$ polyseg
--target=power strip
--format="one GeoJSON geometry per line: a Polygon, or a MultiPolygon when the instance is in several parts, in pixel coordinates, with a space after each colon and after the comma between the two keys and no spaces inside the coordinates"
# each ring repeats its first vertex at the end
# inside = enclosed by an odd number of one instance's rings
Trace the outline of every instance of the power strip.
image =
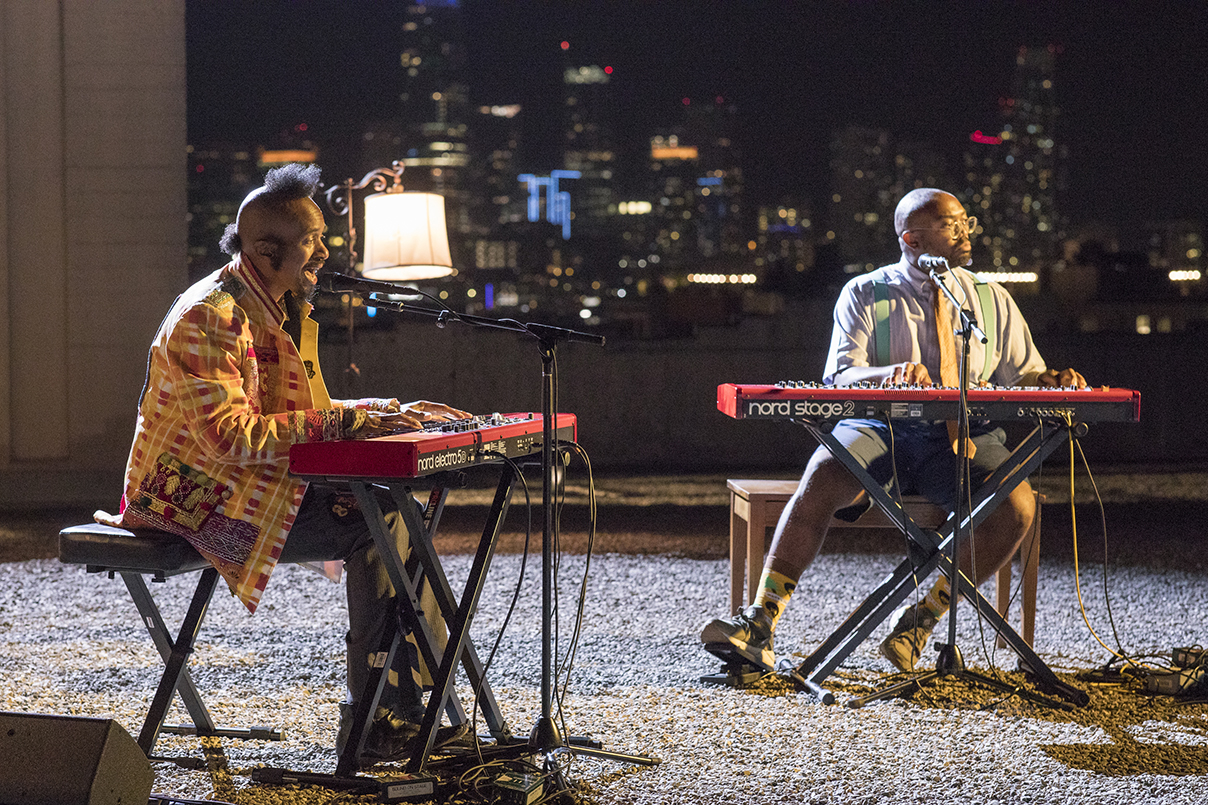
{"type": "MultiPolygon", "coordinates": [[[[1152,674],[1147,677],[1145,683],[1146,691],[1161,695],[1179,695],[1204,683],[1208,678],[1208,663],[1199,662],[1189,667],[1182,667],[1172,673],[1152,674]]],[[[1174,661],[1176,666],[1181,663],[1174,661]]]]}
{"type": "Polygon", "coordinates": [[[543,780],[540,776],[507,771],[496,777],[493,783],[498,795],[498,801],[504,805],[530,805],[542,797],[544,790],[543,780]]]}
{"type": "Polygon", "coordinates": [[[1146,690],[1151,693],[1163,695],[1177,695],[1192,687],[1196,686],[1204,679],[1205,669],[1200,666],[1171,673],[1150,675],[1146,680],[1146,690]]]}

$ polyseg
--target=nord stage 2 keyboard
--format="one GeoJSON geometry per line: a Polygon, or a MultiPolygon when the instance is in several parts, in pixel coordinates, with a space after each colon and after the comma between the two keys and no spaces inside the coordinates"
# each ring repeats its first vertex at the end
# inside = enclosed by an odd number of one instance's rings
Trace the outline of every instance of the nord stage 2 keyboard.
{"type": "MultiPolygon", "coordinates": [[[[861,386],[839,387],[793,382],[771,385],[722,384],[718,388],[718,409],[736,419],[782,419],[837,420],[849,418],[894,419],[925,421],[954,420],[958,418],[959,390],[952,388],[902,386],[898,387],[861,386]]],[[[968,390],[969,415],[971,419],[1001,421],[1063,420],[1066,416],[1077,422],[1139,422],[1140,393],[1134,390],[1103,387],[1081,389],[1028,387],[982,387],[968,390]]]]}
{"type": "MultiPolygon", "coordinates": [[[[426,429],[366,439],[295,444],[290,448],[290,470],[293,475],[311,478],[379,480],[384,481],[418,477],[500,461],[500,455],[514,460],[539,453],[542,447],[543,417],[538,413],[511,413],[490,415],[433,424],[426,429]]],[[[575,441],[577,422],[574,414],[555,414],[555,437],[560,441],[575,441]]]]}

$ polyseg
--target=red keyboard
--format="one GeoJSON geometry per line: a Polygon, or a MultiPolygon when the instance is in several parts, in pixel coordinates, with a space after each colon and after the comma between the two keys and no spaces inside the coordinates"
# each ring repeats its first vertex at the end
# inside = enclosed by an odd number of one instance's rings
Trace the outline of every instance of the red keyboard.
{"type": "MultiPolygon", "coordinates": [[[[290,472],[297,476],[316,479],[333,479],[392,480],[418,477],[500,461],[502,455],[512,460],[540,453],[543,436],[543,416],[538,413],[511,413],[486,416],[435,424],[427,429],[361,440],[304,443],[293,445],[290,450],[290,472]]],[[[555,414],[555,436],[558,441],[575,441],[578,423],[574,414],[555,414]]]]}
{"type": "MultiPolygon", "coordinates": [[[[774,385],[721,384],[718,388],[718,408],[727,415],[739,419],[787,419],[836,420],[850,418],[882,419],[886,418],[925,421],[954,420],[958,416],[959,390],[950,388],[920,387],[839,387],[800,383],[781,383],[774,385]]],[[[1075,422],[1136,422],[1140,420],[1140,393],[1134,390],[1102,387],[1085,389],[1024,387],[991,387],[968,390],[968,402],[971,419],[1002,421],[1060,420],[1068,416],[1075,422]]]]}

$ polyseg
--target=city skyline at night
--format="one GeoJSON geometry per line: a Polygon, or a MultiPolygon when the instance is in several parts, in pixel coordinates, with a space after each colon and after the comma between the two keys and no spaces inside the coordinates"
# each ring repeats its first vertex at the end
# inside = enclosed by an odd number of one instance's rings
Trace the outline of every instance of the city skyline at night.
{"type": "MultiPolygon", "coordinates": [[[[1091,13],[1076,3],[925,4],[833,3],[808,7],[798,4],[499,4],[463,1],[456,4],[464,21],[470,104],[521,104],[525,155],[531,163],[558,167],[560,83],[565,41],[577,62],[608,64],[617,107],[618,150],[634,153],[656,129],[673,123],[683,103],[708,103],[720,96],[736,108],[736,140],[744,159],[746,193],[755,202],[769,204],[786,197],[824,198],[829,195],[829,146],[836,132],[851,125],[887,130],[903,141],[924,141],[956,161],[970,134],[997,126],[999,100],[1010,95],[1014,57],[1020,46],[1060,46],[1054,81],[1057,138],[1069,150],[1063,210],[1073,225],[1103,222],[1136,247],[1151,221],[1203,219],[1196,192],[1208,179],[1202,154],[1208,135],[1195,117],[1208,57],[1193,44],[1208,15],[1198,4],[1108,5],[1091,13]],[[1158,45],[1168,57],[1160,64],[1152,55],[1158,45]]],[[[397,110],[398,36],[405,4],[304,2],[188,3],[189,139],[269,142],[291,126],[305,121],[317,137],[344,138],[397,110]]]]}

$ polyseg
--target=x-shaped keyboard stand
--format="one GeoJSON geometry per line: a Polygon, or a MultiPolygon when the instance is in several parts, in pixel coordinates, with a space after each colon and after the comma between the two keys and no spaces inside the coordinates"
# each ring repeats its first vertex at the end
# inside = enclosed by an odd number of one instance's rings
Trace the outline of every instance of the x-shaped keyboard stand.
{"type": "MultiPolygon", "coordinates": [[[[845,466],[862,485],[874,503],[908,537],[909,555],[876,587],[846,620],[796,668],[797,675],[817,687],[889,616],[916,591],[917,585],[938,567],[947,573],[951,567],[949,550],[954,531],[953,514],[935,533],[919,528],[902,508],[832,434],[827,423],[806,419],[797,419],[831,454],[845,466]]],[[[1070,436],[1069,429],[1085,427],[1060,423],[1038,424],[972,496],[971,514],[961,524],[962,533],[970,533],[969,521],[975,529],[1021,482],[1038,469],[1044,460],[1070,436]]],[[[1080,707],[1090,701],[1087,693],[1060,680],[977,589],[963,572],[958,579],[959,591],[975,608],[980,616],[1020,658],[1022,668],[1031,675],[1040,689],[1080,707]]]]}

